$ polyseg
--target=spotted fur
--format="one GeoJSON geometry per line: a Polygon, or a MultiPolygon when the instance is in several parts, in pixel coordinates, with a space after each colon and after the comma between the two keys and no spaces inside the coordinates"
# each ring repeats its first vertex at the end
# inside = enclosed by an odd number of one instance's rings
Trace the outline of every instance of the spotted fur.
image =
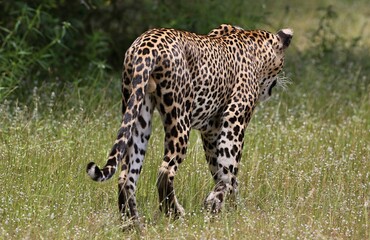
{"type": "Polygon", "coordinates": [[[165,132],[163,161],[159,169],[157,184],[159,196],[160,209],[167,214],[184,215],[184,210],[177,200],[174,189],[174,178],[179,166],[185,158],[189,137],[190,129],[196,129],[200,131],[207,162],[216,186],[205,200],[205,207],[213,212],[218,212],[222,207],[225,198],[237,192],[237,178],[243,145],[244,133],[257,103],[268,98],[277,80],[277,74],[282,70],[284,59],[284,51],[289,45],[293,34],[290,29],[284,29],[275,34],[260,30],[247,31],[237,27],[223,24],[206,35],[198,35],[194,33],[170,29],[153,29],[146,32],[136,39],[126,52],[122,77],[122,122],[118,135],[105,166],[101,170],[93,161],[87,165],[87,172],[94,181],[103,181],[112,177],[120,163],[121,167],[118,183],[119,198],[118,200],[120,212],[138,220],[135,192],[151,132],[153,110],[157,109],[161,116],[165,132]]]}

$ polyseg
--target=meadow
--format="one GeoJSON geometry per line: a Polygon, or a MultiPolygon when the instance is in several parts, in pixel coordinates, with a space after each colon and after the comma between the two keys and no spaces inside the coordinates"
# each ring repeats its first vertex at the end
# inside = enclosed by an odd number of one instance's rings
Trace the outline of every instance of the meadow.
{"type": "Polygon", "coordinates": [[[239,176],[239,194],[236,207],[227,203],[220,215],[212,216],[202,208],[204,199],[214,185],[208,169],[198,132],[192,132],[186,160],[181,165],[175,180],[177,195],[186,212],[185,217],[175,220],[167,218],[159,212],[156,185],[157,171],[163,156],[163,142],[164,136],[159,116],[155,113],[154,126],[137,192],[138,207],[144,226],[143,231],[121,230],[130,223],[120,221],[117,204],[117,176],[105,183],[97,183],[90,180],[85,171],[86,164],[92,160],[102,166],[113,142],[120,123],[119,74],[111,74],[99,88],[83,88],[55,89],[51,86],[33,87],[27,102],[3,99],[0,105],[0,239],[258,239],[370,239],[370,50],[367,1],[348,2],[344,0],[329,8],[330,1],[322,1],[319,11],[314,0],[300,8],[301,1],[292,1],[289,10],[281,3],[270,3],[265,7],[279,9],[278,13],[270,13],[265,24],[258,27],[271,30],[289,26],[296,31],[291,46],[287,52],[285,69],[281,76],[291,81],[286,89],[274,88],[272,99],[259,105],[247,129],[239,176]]]}

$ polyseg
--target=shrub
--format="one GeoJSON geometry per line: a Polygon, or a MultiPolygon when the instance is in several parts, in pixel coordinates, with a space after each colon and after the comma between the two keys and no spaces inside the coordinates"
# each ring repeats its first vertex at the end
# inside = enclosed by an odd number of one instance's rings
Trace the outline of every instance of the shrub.
{"type": "Polygon", "coordinates": [[[108,51],[108,38],[102,31],[85,32],[82,23],[76,18],[64,21],[53,13],[53,4],[46,5],[42,3],[34,7],[25,3],[15,2],[6,2],[3,14],[5,21],[1,23],[0,36],[1,47],[0,52],[0,72],[1,76],[0,89],[0,102],[7,98],[22,101],[28,101],[34,86],[40,86],[45,84],[62,87],[67,83],[78,83],[85,82],[91,84],[105,78],[106,70],[109,66],[105,63],[104,59],[108,51]]]}

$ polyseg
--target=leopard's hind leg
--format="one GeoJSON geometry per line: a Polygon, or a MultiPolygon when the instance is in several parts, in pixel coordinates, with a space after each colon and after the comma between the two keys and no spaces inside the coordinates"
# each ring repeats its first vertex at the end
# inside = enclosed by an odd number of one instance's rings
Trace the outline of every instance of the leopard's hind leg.
{"type": "Polygon", "coordinates": [[[139,217],[137,209],[136,196],[135,194],[137,181],[141,172],[145,154],[147,149],[147,145],[150,137],[152,125],[153,104],[150,95],[146,95],[133,131],[131,140],[128,143],[128,150],[122,161],[122,165],[118,183],[118,202],[120,211],[123,216],[127,215],[135,220],[139,217]]]}

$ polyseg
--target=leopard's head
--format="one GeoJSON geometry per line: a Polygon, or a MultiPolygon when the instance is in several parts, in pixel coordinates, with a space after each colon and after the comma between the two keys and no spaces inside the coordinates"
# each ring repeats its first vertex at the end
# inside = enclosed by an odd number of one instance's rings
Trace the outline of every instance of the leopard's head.
{"type": "Polygon", "coordinates": [[[278,74],[282,70],[284,62],[285,51],[290,44],[291,40],[293,36],[293,31],[290,29],[283,29],[274,34],[269,34],[267,38],[265,38],[263,42],[263,46],[267,48],[260,58],[262,62],[262,69],[261,74],[259,77],[260,88],[258,101],[262,102],[266,100],[271,97],[273,87],[274,87],[279,83],[279,79],[278,74]]]}

